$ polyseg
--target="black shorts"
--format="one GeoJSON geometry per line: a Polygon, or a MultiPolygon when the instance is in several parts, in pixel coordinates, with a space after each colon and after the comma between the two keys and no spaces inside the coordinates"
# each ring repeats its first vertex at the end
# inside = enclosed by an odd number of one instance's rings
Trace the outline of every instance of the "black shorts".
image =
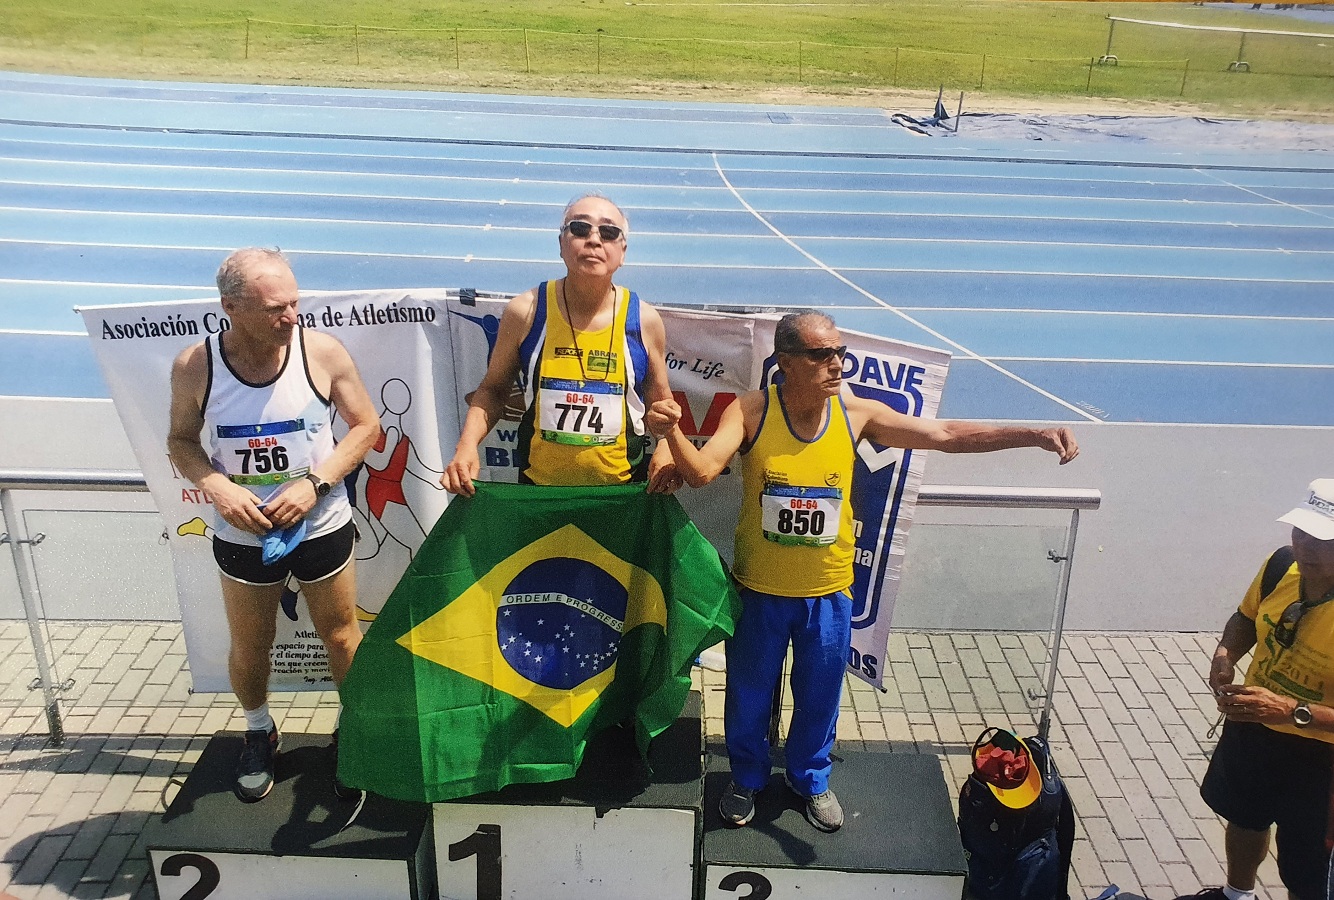
{"type": "Polygon", "coordinates": [[[1334,745],[1317,739],[1279,732],[1257,723],[1227,721],[1201,786],[1201,795],[1207,805],[1228,822],[1250,830],[1263,831],[1276,824],[1276,845],[1279,873],[1285,887],[1301,898],[1325,898],[1329,856],[1324,845],[1330,812],[1330,785],[1334,745]]]}
{"type": "Polygon", "coordinates": [[[215,537],[212,544],[215,560],[224,575],[233,580],[250,585],[265,586],[283,583],[291,574],[301,583],[317,582],[329,578],[341,571],[351,560],[358,535],[355,523],[351,518],[345,525],[334,531],[312,539],[305,539],[289,554],[272,565],[264,565],[261,561],[261,547],[236,544],[215,537]]]}

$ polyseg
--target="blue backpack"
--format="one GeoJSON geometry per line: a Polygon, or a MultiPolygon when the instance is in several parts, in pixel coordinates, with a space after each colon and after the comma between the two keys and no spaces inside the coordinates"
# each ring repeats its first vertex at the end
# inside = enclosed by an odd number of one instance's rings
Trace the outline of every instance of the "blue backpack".
{"type": "MultiPolygon", "coordinates": [[[[967,895],[980,900],[1069,900],[1068,881],[1075,826],[1071,799],[1051,760],[1047,743],[1037,736],[1023,740],[1030,754],[1030,765],[1037,766],[1042,785],[1034,800],[1020,810],[1002,803],[987,783],[971,773],[960,791],[958,824],[967,862],[967,895]]],[[[981,746],[995,730],[988,729],[977,741],[981,746]]]]}

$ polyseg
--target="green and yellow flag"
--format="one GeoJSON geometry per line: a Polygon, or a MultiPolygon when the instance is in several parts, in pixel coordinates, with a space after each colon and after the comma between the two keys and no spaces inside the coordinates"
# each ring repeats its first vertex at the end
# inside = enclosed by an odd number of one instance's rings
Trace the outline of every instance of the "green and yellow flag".
{"type": "Polygon", "coordinates": [[[397,799],[435,802],[495,790],[508,784],[554,781],[574,777],[587,739],[605,726],[633,720],[641,749],[679,716],[690,687],[690,668],[699,651],[731,635],[741,605],[715,550],[693,526],[675,497],[646,494],[642,485],[572,488],[481,483],[474,498],[456,498],[441,517],[363,640],[342,689],[339,776],[347,784],[397,799]]]}

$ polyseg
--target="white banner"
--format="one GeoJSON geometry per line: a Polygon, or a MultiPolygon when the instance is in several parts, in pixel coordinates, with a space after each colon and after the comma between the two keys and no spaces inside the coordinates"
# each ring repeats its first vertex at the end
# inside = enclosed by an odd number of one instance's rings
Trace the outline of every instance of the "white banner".
{"type": "MultiPolygon", "coordinates": [[[[470,395],[486,369],[506,299],[503,295],[430,289],[302,294],[302,325],[334,334],[347,346],[381,415],[384,438],[348,480],[361,540],[357,548],[359,618],[371,621],[449,500],[437,479],[452,452],[470,395]]],[[[227,691],[227,630],[211,546],[213,513],[203,495],[175,471],[166,455],[171,361],[187,346],[229,327],[216,299],[81,309],[95,353],[157,506],[167,521],[194,690],[227,691]]],[[[923,470],[924,454],[877,447],[865,440],[858,447],[853,496],[858,528],[851,670],[872,684],[881,685],[890,617],[905,540],[923,470]]],[[[776,370],[771,351],[775,317],[661,309],[668,337],[667,358],[672,388],[684,411],[682,429],[700,444],[714,432],[720,414],[737,394],[766,384],[776,370]]],[[[909,415],[934,417],[950,359],[942,352],[846,331],[845,390],[878,399],[909,415]]],[[[276,690],[328,689],[327,659],[293,583],[282,604],[271,685],[276,690]]],[[[729,562],[740,494],[740,471],[734,466],[711,486],[679,493],[693,519],[729,562]]],[[[481,480],[515,481],[514,452],[522,399],[517,395],[481,449],[481,480]]],[[[347,427],[336,419],[335,435],[347,427]]]]}

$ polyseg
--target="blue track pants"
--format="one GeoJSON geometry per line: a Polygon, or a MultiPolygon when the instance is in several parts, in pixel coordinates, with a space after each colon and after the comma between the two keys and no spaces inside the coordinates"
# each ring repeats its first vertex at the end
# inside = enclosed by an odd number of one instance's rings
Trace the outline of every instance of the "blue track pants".
{"type": "Polygon", "coordinates": [[[725,735],[733,779],[738,785],[757,790],[767,785],[771,771],[768,733],[773,694],[780,681],[789,641],[794,649],[790,684],[793,712],[785,749],[788,779],[797,790],[809,797],[827,790],[840,698],[850,643],[851,598],[845,591],[813,598],[780,597],[739,587],[744,608],[732,639],[727,642],[727,669],[725,715],[725,735]]]}

